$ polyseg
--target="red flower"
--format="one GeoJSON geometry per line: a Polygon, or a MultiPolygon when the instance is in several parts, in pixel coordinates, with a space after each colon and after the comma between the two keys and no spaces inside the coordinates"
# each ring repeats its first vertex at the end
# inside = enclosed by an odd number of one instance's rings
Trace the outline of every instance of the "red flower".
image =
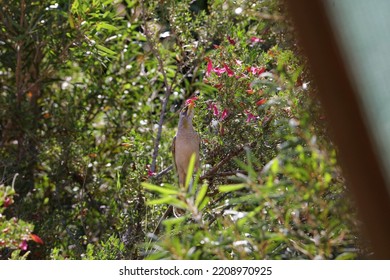
{"type": "Polygon", "coordinates": [[[228,110],[226,109],[224,109],[221,115],[220,119],[222,122],[225,118],[226,120],[226,118],[228,115],[228,110]]]}
{"type": "Polygon", "coordinates": [[[227,38],[229,42],[231,45],[235,45],[236,43],[234,39],[232,39],[228,34],[227,38]]]}
{"type": "Polygon", "coordinates": [[[257,106],[260,106],[266,103],[267,100],[264,98],[262,99],[261,99],[258,101],[256,103],[257,106]]]}
{"type": "Polygon", "coordinates": [[[33,234],[30,234],[31,239],[35,242],[39,244],[43,245],[44,243],[41,238],[37,235],[33,234]]]}
{"type": "Polygon", "coordinates": [[[218,116],[219,115],[219,111],[217,107],[214,103],[210,103],[209,105],[209,109],[213,110],[213,114],[214,116],[218,116]]]}
{"type": "Polygon", "coordinates": [[[208,60],[207,68],[206,73],[207,78],[209,76],[212,69],[212,63],[211,59],[208,59],[208,60]]]}
{"type": "Polygon", "coordinates": [[[234,76],[234,72],[230,69],[226,63],[224,63],[224,67],[229,77],[230,77],[234,76]]]}
{"type": "Polygon", "coordinates": [[[217,117],[219,121],[222,121],[227,118],[228,114],[228,110],[226,109],[223,110],[221,114],[220,113],[217,106],[215,105],[217,104],[212,103],[211,102],[208,106],[209,109],[213,111],[213,115],[217,117]]]}
{"type": "Polygon", "coordinates": [[[4,204],[3,204],[5,208],[6,208],[12,204],[13,203],[13,199],[10,197],[6,197],[5,201],[4,199],[4,204]]]}
{"type": "Polygon", "coordinates": [[[199,98],[197,97],[193,97],[191,98],[190,98],[185,101],[185,105],[190,105],[191,103],[194,107],[195,105],[195,101],[199,98]]]}
{"type": "Polygon", "coordinates": [[[265,72],[266,69],[263,67],[259,68],[257,70],[257,75],[260,75],[265,72]]]}

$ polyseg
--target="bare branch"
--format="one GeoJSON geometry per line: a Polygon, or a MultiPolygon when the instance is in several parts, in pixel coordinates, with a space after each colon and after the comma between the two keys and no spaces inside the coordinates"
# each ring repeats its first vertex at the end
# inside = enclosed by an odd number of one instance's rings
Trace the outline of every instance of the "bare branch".
{"type": "MultiPolygon", "coordinates": [[[[230,153],[217,164],[205,174],[199,178],[200,180],[201,181],[202,181],[208,178],[212,178],[216,176],[216,174],[219,169],[233,158],[237,156],[244,151],[246,146],[244,145],[237,148],[232,152],[230,153]]],[[[251,148],[257,143],[255,141],[248,146],[251,148]]]]}
{"type": "Polygon", "coordinates": [[[151,166],[151,171],[155,173],[156,167],[156,163],[158,155],[160,140],[161,140],[162,128],[163,123],[168,101],[172,91],[172,88],[168,81],[167,75],[165,70],[163,61],[159,52],[156,48],[155,43],[149,30],[148,25],[146,21],[145,8],[144,1],[141,1],[142,10],[142,14],[146,39],[150,47],[153,54],[156,58],[158,62],[161,74],[162,74],[166,90],[164,95],[164,99],[162,104],[162,108],[160,114],[160,119],[159,119],[157,135],[155,140],[151,166]]]}
{"type": "Polygon", "coordinates": [[[155,179],[157,179],[161,177],[169,172],[173,169],[173,165],[171,165],[169,166],[154,176],[155,179]]]}

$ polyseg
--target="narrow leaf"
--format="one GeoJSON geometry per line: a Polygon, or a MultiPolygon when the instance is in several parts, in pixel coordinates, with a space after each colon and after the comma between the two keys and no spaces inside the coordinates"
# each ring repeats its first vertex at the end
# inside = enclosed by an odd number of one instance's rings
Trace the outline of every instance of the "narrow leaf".
{"type": "Polygon", "coordinates": [[[149,183],[144,182],[140,184],[146,189],[150,191],[151,191],[166,195],[174,195],[178,194],[178,191],[173,189],[166,188],[157,186],[149,183]]]}
{"type": "Polygon", "coordinates": [[[194,152],[191,156],[188,168],[185,184],[185,189],[188,190],[191,182],[194,169],[194,168],[196,157],[195,153],[194,152]]]}
{"type": "Polygon", "coordinates": [[[196,197],[195,202],[195,206],[198,207],[203,200],[206,194],[208,189],[208,185],[207,184],[203,184],[205,185],[202,185],[196,197]]]}
{"type": "Polygon", "coordinates": [[[198,211],[199,209],[200,211],[204,209],[202,208],[205,208],[209,202],[210,200],[210,198],[206,196],[202,201],[198,207],[198,211]]]}
{"type": "Polygon", "coordinates": [[[96,25],[97,32],[98,31],[102,29],[105,29],[111,31],[115,31],[119,29],[116,26],[109,24],[105,22],[101,22],[96,25]]]}
{"type": "Polygon", "coordinates": [[[219,186],[219,191],[222,192],[230,192],[239,190],[245,187],[247,185],[243,183],[240,184],[235,184],[227,185],[223,185],[219,186]]]}
{"type": "Polygon", "coordinates": [[[103,52],[104,53],[112,56],[116,55],[116,53],[108,48],[98,44],[96,44],[96,48],[103,52]]]}

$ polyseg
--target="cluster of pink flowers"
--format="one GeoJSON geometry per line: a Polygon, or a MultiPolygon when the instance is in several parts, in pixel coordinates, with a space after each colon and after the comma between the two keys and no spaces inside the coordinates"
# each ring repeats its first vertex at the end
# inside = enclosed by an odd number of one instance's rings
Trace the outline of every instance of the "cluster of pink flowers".
{"type": "MultiPolygon", "coordinates": [[[[224,62],[219,66],[214,66],[212,61],[208,56],[206,59],[207,63],[205,75],[207,78],[211,76],[212,73],[214,73],[219,77],[226,73],[227,77],[235,77],[236,79],[245,78],[255,77],[259,77],[266,71],[265,67],[252,66],[248,66],[244,69],[244,73],[240,73],[236,74],[233,68],[228,65],[228,63],[224,62]]],[[[213,115],[217,117],[221,121],[225,119],[228,114],[228,110],[224,109],[220,115],[220,113],[217,107],[214,103],[209,103],[209,109],[213,111],[213,115]]],[[[258,117],[254,115],[248,110],[243,110],[247,117],[246,122],[250,122],[258,119],[258,117]]],[[[251,37],[249,41],[253,44],[263,43],[265,41],[257,37],[251,37]]],[[[264,97],[254,103],[258,106],[264,105],[267,101],[264,97]]],[[[236,45],[236,40],[229,36],[228,35],[227,39],[230,44],[234,46],[236,45]]],[[[254,94],[255,90],[248,83],[248,89],[245,91],[249,94],[254,94]]],[[[235,65],[242,67],[243,63],[241,60],[235,59],[235,65]]],[[[219,89],[224,85],[218,84],[214,86],[219,89]]],[[[214,48],[219,49],[223,49],[223,47],[218,46],[214,46],[214,48]]]]}
{"type": "Polygon", "coordinates": [[[216,104],[212,102],[208,104],[208,109],[213,111],[213,115],[217,117],[219,121],[222,121],[226,119],[229,113],[227,109],[226,108],[220,113],[216,104]]]}

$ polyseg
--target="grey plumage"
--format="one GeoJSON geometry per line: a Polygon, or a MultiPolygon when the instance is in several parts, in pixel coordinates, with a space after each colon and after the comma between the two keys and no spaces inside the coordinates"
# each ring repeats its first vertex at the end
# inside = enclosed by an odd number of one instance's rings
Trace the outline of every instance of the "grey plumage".
{"type": "Polygon", "coordinates": [[[178,128],[176,135],[173,140],[172,147],[173,158],[177,173],[178,173],[179,181],[180,186],[184,186],[187,174],[190,159],[193,153],[196,155],[195,165],[194,168],[194,173],[198,170],[200,162],[199,155],[200,142],[200,138],[198,134],[195,130],[193,126],[192,121],[194,114],[194,104],[190,103],[185,107],[181,110],[178,128]]]}

